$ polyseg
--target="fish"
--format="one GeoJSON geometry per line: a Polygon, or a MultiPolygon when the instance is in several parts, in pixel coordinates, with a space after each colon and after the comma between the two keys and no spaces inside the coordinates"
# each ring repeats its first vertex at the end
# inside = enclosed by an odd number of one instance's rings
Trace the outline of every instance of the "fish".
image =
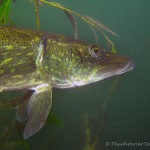
{"type": "Polygon", "coordinates": [[[72,38],[62,35],[52,34],[47,32],[36,30],[13,27],[0,26],[0,92],[4,92],[17,90],[21,90],[26,91],[26,93],[16,113],[16,119],[21,122],[22,121],[26,121],[26,123],[23,135],[24,139],[27,139],[39,131],[44,125],[52,104],[52,88],[72,88],[82,86],[96,82],[112,76],[119,75],[127,72],[133,69],[134,63],[131,59],[125,56],[120,55],[104,49],[94,44],[90,44],[81,40],[72,38]]]}

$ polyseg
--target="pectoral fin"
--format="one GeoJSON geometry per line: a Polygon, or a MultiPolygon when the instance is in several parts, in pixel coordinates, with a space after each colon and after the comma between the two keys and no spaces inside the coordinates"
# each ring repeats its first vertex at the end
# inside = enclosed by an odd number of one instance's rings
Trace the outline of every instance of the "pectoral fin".
{"type": "Polygon", "coordinates": [[[16,118],[19,122],[23,122],[27,121],[27,109],[28,103],[32,95],[35,91],[33,90],[28,90],[24,97],[23,98],[22,102],[19,106],[16,113],[16,118]]]}
{"type": "MultiPolygon", "coordinates": [[[[26,139],[31,136],[37,132],[42,128],[45,123],[47,117],[51,107],[52,101],[52,89],[50,84],[41,84],[43,85],[35,86],[37,87],[30,89],[33,91],[32,95],[29,100],[27,105],[27,109],[25,114],[27,113],[27,122],[24,130],[24,134],[23,135],[25,139],[26,139]]],[[[22,105],[24,106],[27,104],[25,103],[22,105]]],[[[26,115],[21,115],[24,116],[25,116],[26,115]]],[[[26,117],[22,117],[24,118],[26,117]]],[[[20,116],[19,117],[20,119],[20,116]]]]}

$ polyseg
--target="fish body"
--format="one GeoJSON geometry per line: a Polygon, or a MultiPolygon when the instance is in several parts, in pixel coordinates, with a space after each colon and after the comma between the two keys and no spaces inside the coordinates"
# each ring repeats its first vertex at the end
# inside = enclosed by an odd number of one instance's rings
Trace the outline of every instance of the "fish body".
{"type": "Polygon", "coordinates": [[[49,34],[49,33],[31,30],[12,27],[0,27],[0,92],[4,91],[28,89],[33,92],[23,103],[18,110],[16,118],[19,120],[27,120],[27,124],[25,128],[24,134],[24,138],[27,138],[35,133],[43,126],[51,106],[52,100],[52,93],[51,91],[52,87],[63,88],[69,88],[78,86],[82,86],[88,84],[107,78],[114,75],[118,75],[126,72],[133,69],[133,62],[129,58],[107,51],[100,48],[96,45],[92,45],[88,43],[61,35],[49,34]],[[35,112],[35,109],[40,110],[35,112]]]}
{"type": "Polygon", "coordinates": [[[42,79],[39,74],[36,64],[36,60],[38,55],[38,48],[40,44],[44,44],[44,36],[46,39],[44,54],[44,65],[45,71],[47,71],[50,77],[47,82],[52,84],[53,86],[65,88],[72,86],[69,80],[69,74],[67,68],[69,65],[72,66],[70,63],[74,55],[75,49],[81,49],[87,46],[85,43],[78,40],[71,39],[61,35],[50,34],[26,29],[22,29],[10,27],[0,27],[0,83],[1,87],[0,91],[5,90],[22,89],[31,87],[43,83],[42,79]]]}

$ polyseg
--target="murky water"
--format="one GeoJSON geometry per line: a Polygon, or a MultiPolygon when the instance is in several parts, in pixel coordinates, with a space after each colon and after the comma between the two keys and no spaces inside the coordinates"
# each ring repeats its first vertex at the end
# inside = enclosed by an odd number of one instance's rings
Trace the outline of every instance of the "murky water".
{"type": "MultiPolygon", "coordinates": [[[[61,89],[53,89],[53,103],[51,111],[64,126],[47,122],[43,129],[23,143],[20,142],[21,140],[18,129],[15,124],[15,109],[1,107],[0,114],[0,133],[1,141],[0,146],[6,142],[6,145],[16,144],[18,150],[30,149],[33,150],[84,150],[110,150],[143,149],[150,149],[150,123],[149,119],[150,109],[149,110],[150,102],[150,41],[150,8],[149,10],[150,0],[128,0],[124,1],[116,0],[93,0],[79,1],[67,0],[63,1],[59,0],[57,2],[80,13],[88,15],[95,18],[105,24],[121,36],[118,38],[107,35],[114,41],[117,52],[128,56],[133,59],[136,65],[133,71],[127,73],[120,76],[114,77],[86,86],[69,89],[59,90],[61,89]],[[7,142],[4,140],[9,131],[9,137],[7,142]]],[[[40,7],[40,18],[41,24],[40,29],[46,31],[70,36],[74,36],[73,29],[68,20],[62,11],[49,6],[44,5],[40,7]]],[[[16,26],[28,28],[36,28],[35,19],[35,15],[33,3],[24,0],[20,1],[18,0],[12,7],[11,17],[16,26]]],[[[77,19],[79,23],[80,39],[93,43],[95,40],[89,27],[84,22],[79,19],[77,19]]],[[[6,100],[20,97],[23,95],[17,92],[17,93],[0,93],[0,99],[6,100]]],[[[99,39],[101,42],[101,35],[99,39]]]]}

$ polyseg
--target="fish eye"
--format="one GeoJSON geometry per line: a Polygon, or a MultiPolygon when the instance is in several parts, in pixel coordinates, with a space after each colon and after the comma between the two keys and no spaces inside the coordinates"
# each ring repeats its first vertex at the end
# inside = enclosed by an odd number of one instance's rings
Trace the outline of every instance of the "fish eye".
{"type": "Polygon", "coordinates": [[[90,49],[89,47],[89,52],[92,58],[96,58],[100,56],[100,52],[99,48],[95,45],[91,45],[90,49]]]}

